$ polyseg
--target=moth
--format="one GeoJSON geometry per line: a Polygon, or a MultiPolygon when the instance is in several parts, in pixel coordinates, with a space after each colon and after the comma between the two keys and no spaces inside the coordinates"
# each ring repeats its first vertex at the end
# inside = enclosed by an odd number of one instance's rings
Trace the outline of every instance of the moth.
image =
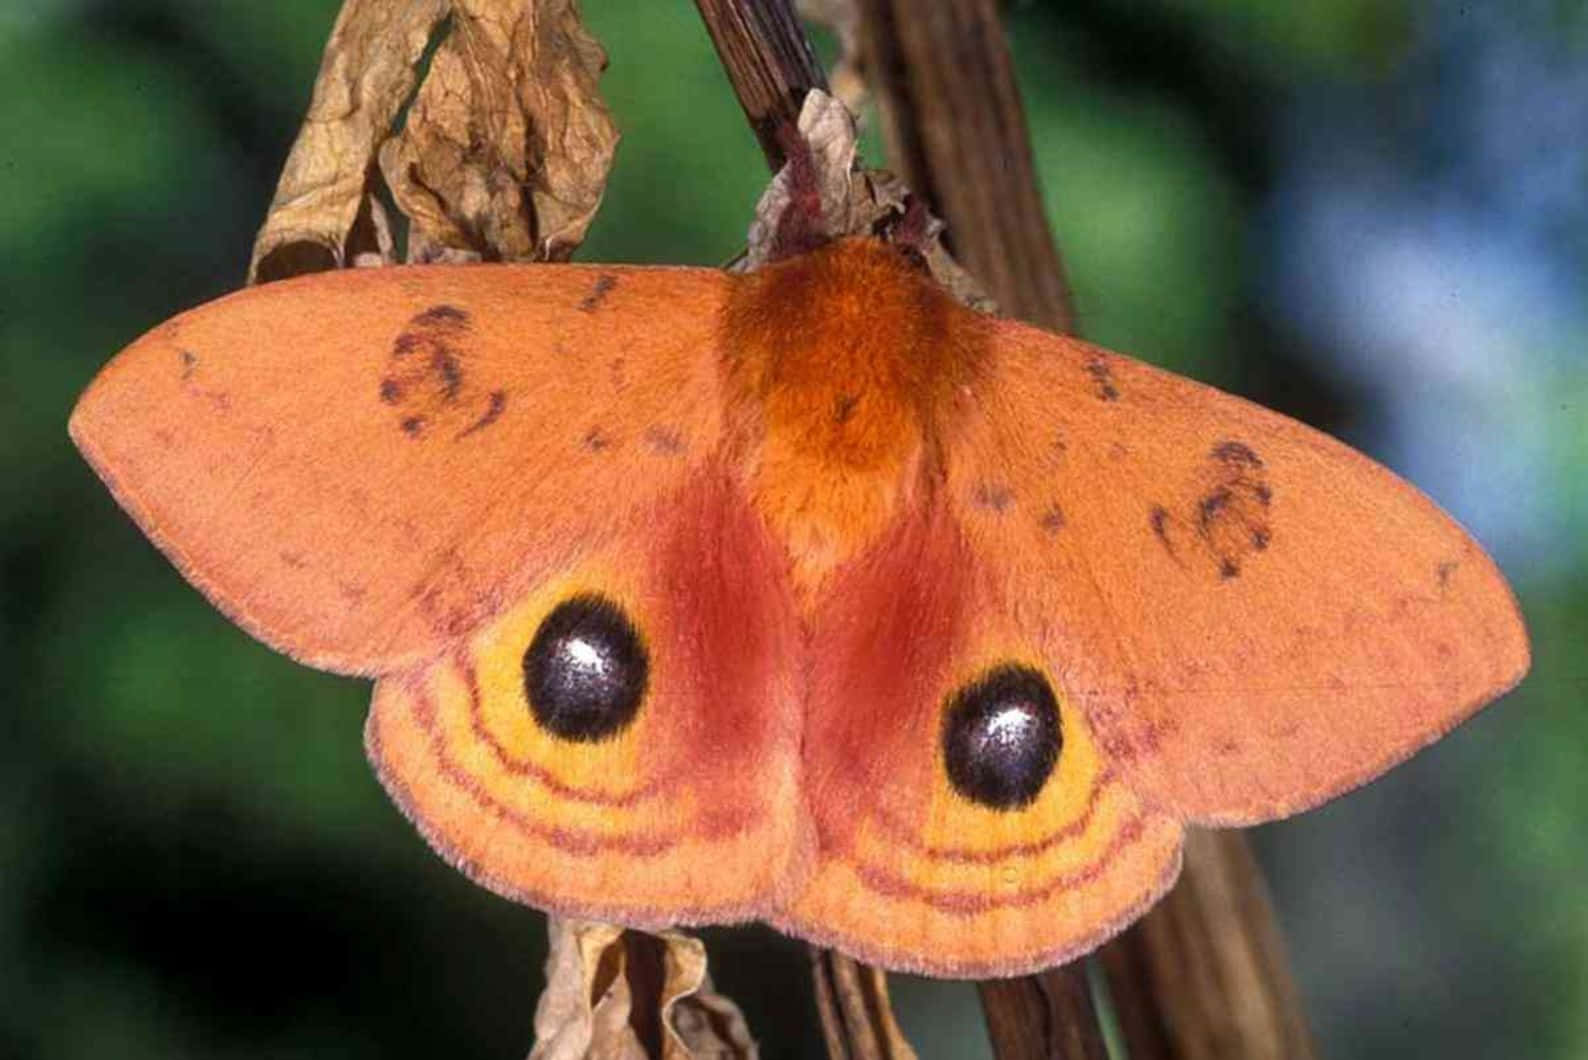
{"type": "Polygon", "coordinates": [[[757,919],[884,967],[962,978],[1019,974],[1081,955],[1142,914],[1175,880],[1186,825],[1248,825],[1305,810],[1378,775],[1516,684],[1529,666],[1529,645],[1513,594],[1482,548],[1423,495],[1358,452],[1284,416],[1100,348],[962,308],[892,245],[851,237],[737,276],[709,269],[577,265],[409,267],[324,273],[238,292],[163,323],[112,360],[80,399],[70,433],[120,503],[189,580],[249,633],[307,665],[376,679],[365,735],[370,761],[395,802],[442,857],[487,888],[545,910],[651,928],[757,919]]]}

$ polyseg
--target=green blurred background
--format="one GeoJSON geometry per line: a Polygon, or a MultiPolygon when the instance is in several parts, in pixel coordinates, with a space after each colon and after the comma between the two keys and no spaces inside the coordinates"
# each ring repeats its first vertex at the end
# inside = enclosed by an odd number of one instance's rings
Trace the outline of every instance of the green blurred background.
{"type": "MultiPolygon", "coordinates": [[[[1048,200],[1089,337],[1270,404],[1344,437],[1418,482],[1489,545],[1518,588],[1535,638],[1535,672],[1521,690],[1384,780],[1311,815],[1256,832],[1314,1027],[1329,1057],[1588,1057],[1588,724],[1577,707],[1588,686],[1588,298],[1588,11],[1567,0],[1474,4],[1427,0],[1077,0],[1009,5],[1007,17],[1048,200]]],[[[474,888],[435,859],[381,795],[360,753],[366,686],[301,669],[250,640],[209,609],[127,522],[67,443],[64,420],[77,392],[113,351],[167,315],[235,287],[310,89],[337,0],[54,0],[0,7],[0,797],[0,1055],[24,1057],[520,1056],[527,1050],[544,946],[541,917],[474,888]]],[[[626,139],[583,260],[719,263],[734,254],[765,174],[692,8],[682,0],[585,0],[587,18],[612,55],[605,87],[626,139]]],[[[771,1057],[816,1054],[801,950],[767,931],[712,932],[717,979],[744,1004],[771,1057]]],[[[986,1055],[970,988],[904,979],[896,987],[905,1024],[926,1057],[986,1055]]]]}

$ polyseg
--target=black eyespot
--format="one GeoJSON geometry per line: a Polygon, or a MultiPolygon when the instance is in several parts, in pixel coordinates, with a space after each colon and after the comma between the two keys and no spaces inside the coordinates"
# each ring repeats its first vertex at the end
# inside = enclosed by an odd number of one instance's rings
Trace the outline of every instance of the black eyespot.
{"type": "Polygon", "coordinates": [[[951,784],[965,798],[993,809],[1008,810],[1027,806],[1036,799],[1055,766],[1063,743],[1057,702],[1046,679],[1039,671],[1023,666],[1006,663],[956,692],[947,705],[942,735],[944,761],[951,784]]]}
{"type": "Polygon", "coordinates": [[[538,724],[559,738],[581,742],[594,742],[613,736],[631,723],[637,713],[647,687],[649,661],[639,634],[618,604],[598,595],[578,595],[560,604],[545,617],[524,654],[522,664],[525,691],[531,711],[538,724]]]}

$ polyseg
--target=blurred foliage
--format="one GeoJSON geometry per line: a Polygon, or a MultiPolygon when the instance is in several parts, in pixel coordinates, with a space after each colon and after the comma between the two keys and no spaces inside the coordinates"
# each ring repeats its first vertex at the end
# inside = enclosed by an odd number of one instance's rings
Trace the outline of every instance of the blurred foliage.
{"type": "MultiPolygon", "coordinates": [[[[122,516],[66,442],[64,420],[76,393],[110,353],[165,316],[234,287],[311,86],[335,0],[250,4],[194,0],[59,0],[0,10],[0,590],[0,664],[8,678],[0,729],[0,1054],[13,1056],[520,1055],[527,1046],[542,943],[540,917],[475,889],[432,856],[382,796],[361,757],[365,686],[295,667],[247,638],[206,607],[122,516]]],[[[1247,394],[1367,445],[1415,369],[1386,358],[1379,384],[1339,370],[1333,336],[1268,298],[1291,212],[1306,208],[1287,160],[1309,114],[1378,144],[1386,173],[1426,189],[1457,163],[1459,126],[1423,123],[1426,149],[1411,151],[1385,114],[1412,115],[1461,70],[1418,60],[1443,39],[1427,28],[1467,17],[1459,4],[1344,0],[1281,6],[1254,0],[1084,0],[1010,4],[1009,23],[1040,166],[1089,337],[1247,394]]],[[[1500,554],[1518,583],[1536,640],[1536,675],[1510,700],[1368,790],[1260,836],[1324,1052],[1340,1057],[1588,1055],[1588,869],[1588,741],[1578,699],[1588,690],[1588,416],[1581,277],[1587,187],[1574,187],[1550,227],[1568,277],[1545,309],[1575,322],[1559,350],[1522,350],[1506,370],[1543,399],[1520,412],[1549,433],[1533,470],[1549,578],[1532,575],[1541,553],[1500,554]]],[[[765,173],[741,115],[688,4],[586,0],[587,17],[614,60],[604,86],[626,134],[606,202],[584,259],[719,264],[734,254],[765,173]]],[[[717,980],[742,1001],[770,1056],[815,1054],[801,950],[761,929],[711,931],[717,980]]],[[[926,1057],[975,1054],[980,1020],[968,988],[903,979],[897,987],[904,1018],[926,1057]]],[[[1581,5],[1521,3],[1497,31],[1544,41],[1578,71],[1588,62],[1581,5]]],[[[1488,495],[1500,515],[1517,501],[1502,481],[1488,495]]]]}

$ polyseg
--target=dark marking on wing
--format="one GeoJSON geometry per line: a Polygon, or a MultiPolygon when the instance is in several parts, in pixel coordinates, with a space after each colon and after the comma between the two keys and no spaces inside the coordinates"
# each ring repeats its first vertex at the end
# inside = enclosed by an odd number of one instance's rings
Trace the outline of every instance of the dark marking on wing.
{"type": "Polygon", "coordinates": [[[1104,356],[1100,354],[1093,354],[1085,361],[1085,369],[1093,382],[1094,392],[1099,399],[1108,402],[1117,401],[1121,396],[1114,379],[1111,367],[1104,356]]]}
{"type": "Polygon", "coordinates": [[[411,324],[420,327],[438,325],[466,328],[470,323],[469,313],[457,306],[446,304],[438,304],[424,310],[412,318],[411,324]]]}
{"type": "Polygon", "coordinates": [[[976,804],[1004,812],[1028,806],[1039,796],[1053,772],[1063,748],[1063,731],[1058,704],[1047,677],[1040,671],[1018,664],[1004,663],[956,691],[944,705],[940,750],[945,771],[957,794],[976,804]]]}
{"type": "Polygon", "coordinates": [[[974,488],[972,500],[977,507],[999,513],[1006,511],[1014,502],[1014,493],[1010,488],[1002,484],[992,483],[981,483],[974,488]]]}
{"type": "Polygon", "coordinates": [[[613,275],[604,273],[599,275],[589,292],[578,302],[578,308],[584,312],[594,312],[618,284],[618,278],[613,275]]]}
{"type": "Polygon", "coordinates": [[[507,397],[506,392],[501,390],[495,390],[489,396],[489,402],[486,409],[479,419],[456,436],[460,439],[485,429],[493,424],[498,420],[505,409],[507,397]]]}
{"type": "Polygon", "coordinates": [[[1060,505],[1056,502],[1051,502],[1038,519],[1041,529],[1050,534],[1056,533],[1063,529],[1066,524],[1066,518],[1060,505]]]}
{"type": "Polygon", "coordinates": [[[1445,561],[1438,564],[1435,571],[1438,587],[1441,592],[1447,592],[1451,578],[1460,565],[1457,561],[1445,561]]]}
{"type": "Polygon", "coordinates": [[[651,448],[658,453],[666,455],[677,455],[683,452],[685,447],[682,437],[676,429],[657,426],[651,426],[645,431],[644,438],[651,448]]]}
{"type": "Polygon", "coordinates": [[[1092,696],[1086,710],[1094,730],[1099,736],[1102,749],[1117,764],[1156,754],[1167,738],[1171,737],[1179,730],[1179,723],[1171,716],[1152,717],[1140,709],[1141,686],[1137,679],[1130,677],[1117,695],[1105,694],[1092,696]]]}
{"type": "Polygon", "coordinates": [[[840,394],[835,400],[834,404],[833,421],[838,424],[844,424],[851,418],[859,402],[859,396],[855,394],[840,394]]]}
{"type": "Polygon", "coordinates": [[[1169,536],[1168,528],[1171,516],[1168,510],[1160,504],[1154,504],[1149,510],[1149,523],[1155,536],[1171,557],[1175,557],[1175,548],[1169,536]]]}
{"type": "Polygon", "coordinates": [[[1211,484],[1197,501],[1197,532],[1217,561],[1220,578],[1225,581],[1239,576],[1243,564],[1252,555],[1268,548],[1272,538],[1272,529],[1267,515],[1274,494],[1267,482],[1264,461],[1250,446],[1237,440],[1228,439],[1216,443],[1209,452],[1211,484]]]}
{"type": "Polygon", "coordinates": [[[1228,440],[1217,443],[1213,448],[1210,455],[1215,459],[1234,469],[1240,470],[1249,469],[1260,469],[1264,467],[1263,462],[1249,446],[1238,441],[1228,440]]]}
{"type": "Polygon", "coordinates": [[[1050,436],[1049,443],[1041,452],[1041,458],[1046,470],[1052,473],[1057,473],[1064,468],[1069,458],[1068,453],[1068,443],[1062,430],[1056,428],[1050,436]]]}
{"type": "Polygon", "coordinates": [[[450,350],[441,350],[436,359],[436,369],[441,381],[444,400],[451,402],[456,400],[461,389],[463,380],[461,365],[455,353],[450,350]]]}
{"type": "Polygon", "coordinates": [[[612,446],[613,442],[599,427],[592,427],[583,435],[582,446],[589,451],[598,453],[604,451],[612,446]]]}
{"type": "Polygon", "coordinates": [[[231,407],[230,396],[226,391],[203,386],[201,381],[195,378],[200,359],[196,353],[184,348],[178,350],[178,359],[181,383],[185,391],[190,395],[201,398],[210,404],[216,412],[223,414],[228,413],[231,407]]]}
{"type": "Polygon", "coordinates": [[[302,570],[308,566],[308,561],[299,553],[287,551],[280,551],[278,557],[282,564],[293,570],[302,570]]]}
{"type": "Polygon", "coordinates": [[[393,409],[398,428],[411,438],[447,437],[462,438],[487,426],[500,416],[505,403],[505,392],[483,385],[470,366],[470,345],[473,333],[470,314],[453,304],[436,304],[414,315],[395,338],[377,385],[378,400],[393,409]]]}
{"type": "Polygon", "coordinates": [[[1155,503],[1148,508],[1148,522],[1153,534],[1174,561],[1189,570],[1208,562],[1221,582],[1239,578],[1246,563],[1270,547],[1274,532],[1269,513],[1274,498],[1263,459],[1249,445],[1235,440],[1223,440],[1209,450],[1207,462],[1191,486],[1186,503],[1155,503]]]}
{"type": "Polygon", "coordinates": [[[1199,523],[1202,529],[1206,531],[1230,502],[1231,496],[1229,489],[1225,487],[1219,487],[1203,497],[1199,503],[1199,523]]]}

